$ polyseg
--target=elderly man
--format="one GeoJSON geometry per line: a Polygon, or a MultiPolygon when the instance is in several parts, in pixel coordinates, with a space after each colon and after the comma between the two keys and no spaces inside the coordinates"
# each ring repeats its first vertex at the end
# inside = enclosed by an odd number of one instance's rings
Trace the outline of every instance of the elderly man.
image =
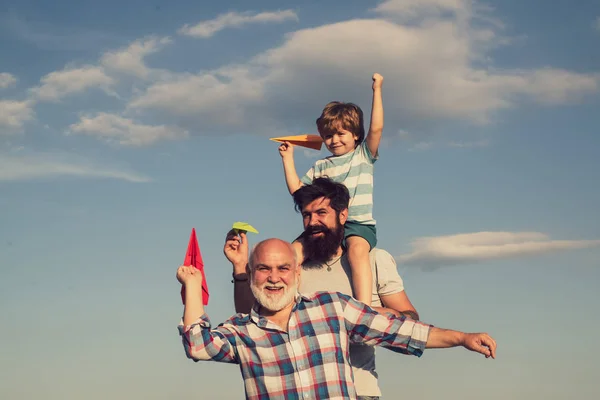
{"type": "Polygon", "coordinates": [[[495,357],[496,342],[485,333],[470,334],[436,328],[404,317],[386,316],[344,294],[337,292],[319,292],[311,294],[298,294],[298,285],[302,269],[297,263],[297,257],[291,244],[278,239],[269,239],[257,244],[249,260],[250,288],[256,299],[251,314],[238,314],[213,329],[202,303],[202,276],[193,266],[180,266],[176,277],[186,288],[184,316],[179,328],[187,356],[195,361],[208,360],[240,364],[247,399],[357,399],[349,359],[349,343],[361,343],[367,345],[380,345],[397,352],[420,356],[425,348],[444,348],[461,346],[489,357],[495,357]]]}
{"type": "MultiPolygon", "coordinates": [[[[300,292],[307,293],[321,291],[334,291],[352,295],[351,269],[342,245],[344,236],[343,227],[347,217],[350,196],[346,186],[326,178],[320,178],[298,190],[293,194],[296,210],[301,212],[305,230],[303,234],[305,258],[300,285],[300,292]]],[[[419,320],[418,314],[405,292],[402,280],[398,274],[396,264],[392,256],[385,250],[374,248],[370,255],[373,276],[372,305],[377,311],[390,313],[398,316],[403,315],[414,320],[419,320]]],[[[229,232],[223,252],[233,265],[234,298],[236,311],[246,313],[250,312],[254,298],[247,283],[248,277],[246,270],[248,259],[248,244],[244,233],[240,233],[241,241],[236,232],[229,232]]],[[[375,368],[375,347],[351,344],[350,349],[350,360],[353,368],[356,390],[361,400],[376,399],[381,395],[375,368]]]]}

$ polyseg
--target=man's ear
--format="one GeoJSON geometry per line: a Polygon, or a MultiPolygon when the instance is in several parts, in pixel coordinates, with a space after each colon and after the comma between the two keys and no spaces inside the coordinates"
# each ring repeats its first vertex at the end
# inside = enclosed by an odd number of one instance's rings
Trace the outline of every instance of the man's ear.
{"type": "Polygon", "coordinates": [[[348,209],[346,208],[341,211],[340,210],[339,216],[340,222],[343,226],[347,220],[348,216],[348,209]]]}

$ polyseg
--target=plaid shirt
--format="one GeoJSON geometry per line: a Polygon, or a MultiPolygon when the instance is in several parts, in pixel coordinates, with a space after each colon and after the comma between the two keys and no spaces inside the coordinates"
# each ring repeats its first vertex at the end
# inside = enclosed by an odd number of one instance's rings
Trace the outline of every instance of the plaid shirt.
{"type": "Polygon", "coordinates": [[[179,329],[187,356],[195,361],[215,361],[239,364],[244,381],[247,400],[280,399],[356,399],[352,371],[349,361],[349,342],[362,343],[366,345],[380,345],[396,352],[421,356],[429,335],[430,325],[401,318],[385,316],[348,296],[337,292],[318,292],[311,295],[299,295],[290,316],[287,332],[258,314],[260,306],[256,305],[250,314],[237,314],[213,330],[208,316],[204,315],[190,326],[185,326],[180,322],[179,329]]]}

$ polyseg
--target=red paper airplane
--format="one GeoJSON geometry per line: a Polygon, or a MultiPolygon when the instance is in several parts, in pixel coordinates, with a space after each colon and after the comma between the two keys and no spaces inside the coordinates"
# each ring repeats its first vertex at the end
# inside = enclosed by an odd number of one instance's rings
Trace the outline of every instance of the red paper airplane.
{"type": "MultiPolygon", "coordinates": [[[[203,280],[202,283],[202,294],[203,304],[206,305],[208,304],[209,294],[204,270],[204,266],[196,235],[195,229],[193,227],[187,251],[183,265],[188,266],[193,266],[201,272],[203,280]]],[[[182,286],[181,291],[182,302],[185,304],[185,287],[182,286]]]]}

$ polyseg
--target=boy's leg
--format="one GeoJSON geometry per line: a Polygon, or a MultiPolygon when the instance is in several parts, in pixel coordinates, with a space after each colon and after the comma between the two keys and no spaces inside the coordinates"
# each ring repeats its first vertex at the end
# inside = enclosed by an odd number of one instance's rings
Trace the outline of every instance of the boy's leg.
{"type": "Polygon", "coordinates": [[[370,306],[372,295],[372,273],[369,254],[371,249],[369,242],[365,239],[359,236],[347,236],[346,240],[348,259],[351,267],[352,275],[353,288],[356,299],[370,306]]]}

